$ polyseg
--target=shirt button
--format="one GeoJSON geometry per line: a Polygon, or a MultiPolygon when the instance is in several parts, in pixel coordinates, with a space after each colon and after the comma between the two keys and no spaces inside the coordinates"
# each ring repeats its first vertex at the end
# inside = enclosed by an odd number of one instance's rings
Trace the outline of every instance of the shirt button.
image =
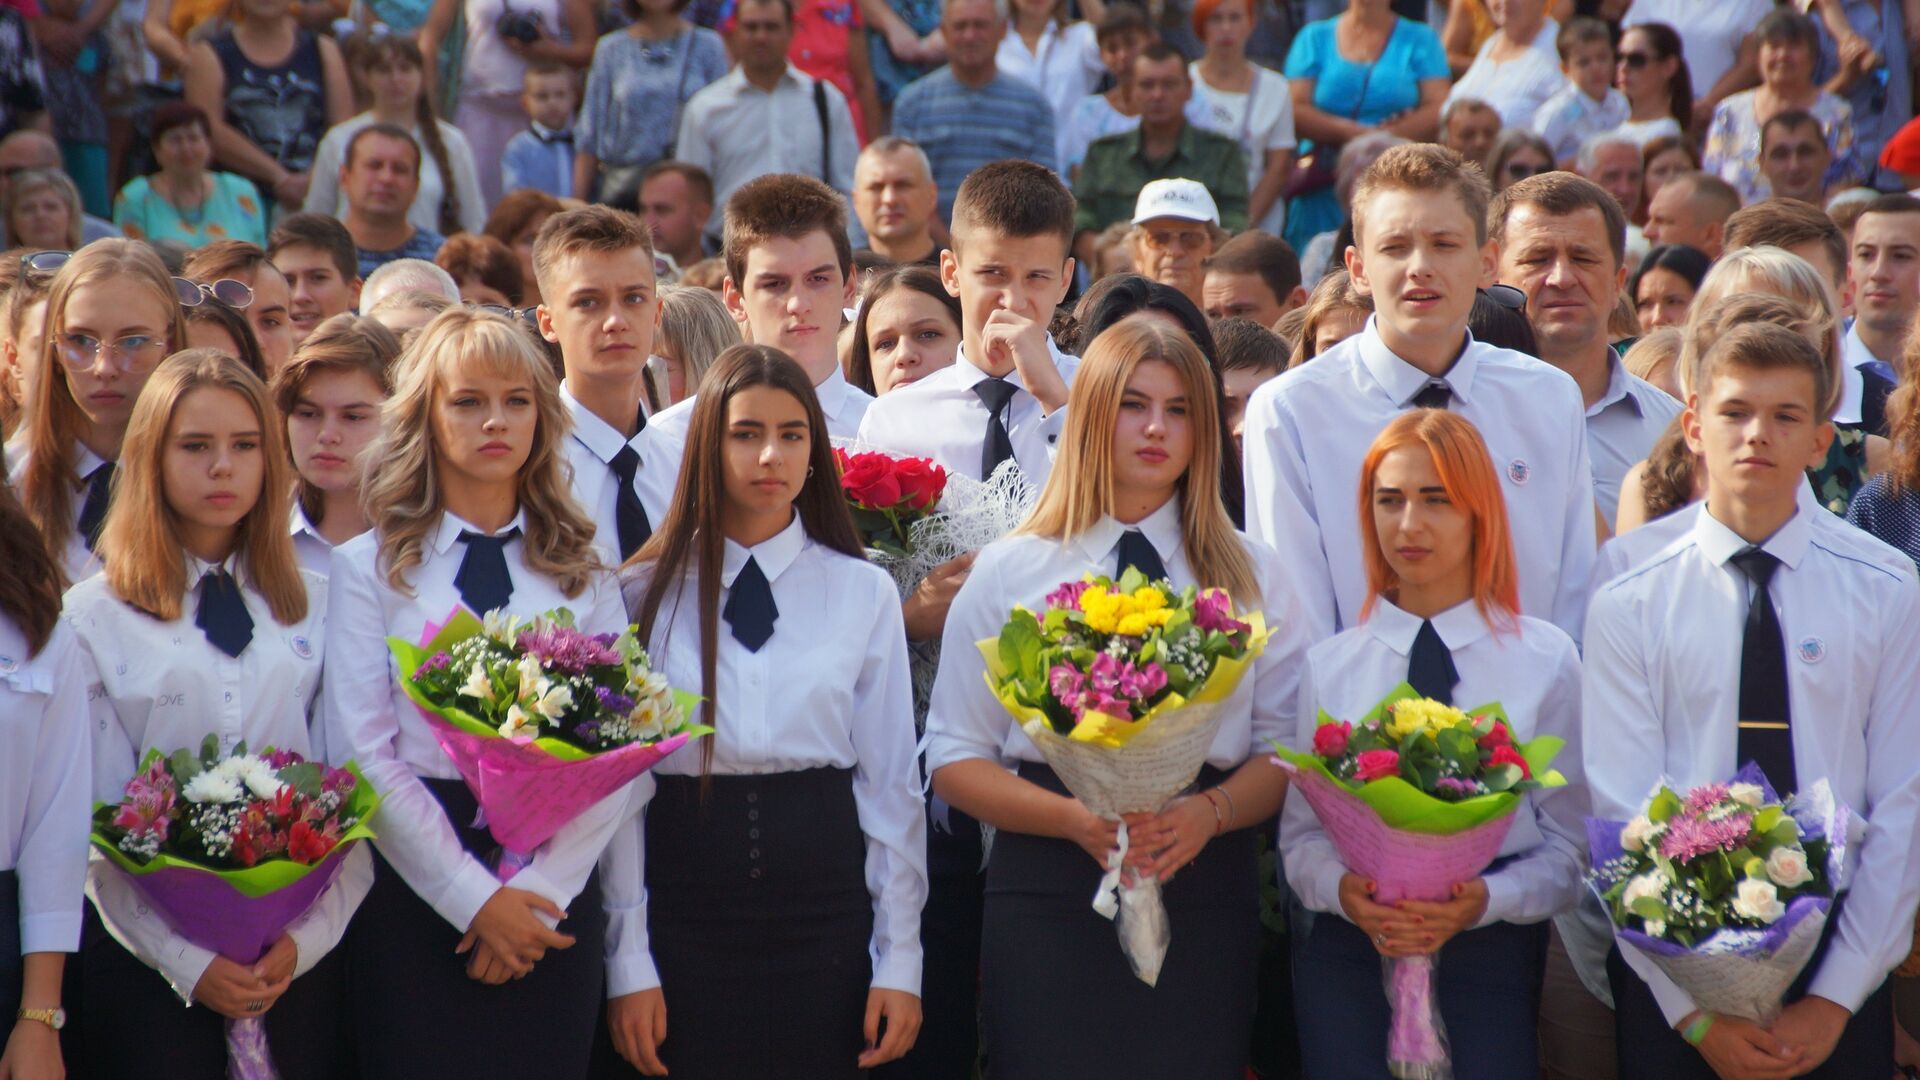
{"type": "Polygon", "coordinates": [[[231,703],[233,699],[232,692],[223,692],[223,698],[226,703],[231,703]]]}
{"type": "Polygon", "coordinates": [[[755,822],[759,819],[759,815],[757,809],[750,809],[747,816],[748,816],[749,821],[755,822]]]}
{"type": "Polygon", "coordinates": [[[761,875],[761,871],[759,867],[750,868],[749,875],[750,879],[758,879],[761,875]]]}
{"type": "Polygon", "coordinates": [[[757,802],[757,792],[749,792],[746,796],[746,801],[751,804],[757,802]]]}
{"type": "Polygon", "coordinates": [[[752,840],[756,840],[760,838],[760,830],[756,828],[749,829],[749,838],[752,840]]]}
{"type": "Polygon", "coordinates": [[[756,846],[749,849],[749,859],[757,860],[760,856],[760,849],[756,846]]]}

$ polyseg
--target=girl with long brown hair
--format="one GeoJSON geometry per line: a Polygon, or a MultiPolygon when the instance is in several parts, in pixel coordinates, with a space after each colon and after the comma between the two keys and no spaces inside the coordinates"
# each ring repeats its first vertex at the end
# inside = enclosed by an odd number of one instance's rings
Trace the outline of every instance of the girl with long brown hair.
{"type": "Polygon", "coordinates": [[[626,596],[650,656],[672,685],[698,690],[715,734],[653,770],[658,792],[606,856],[627,872],[609,876],[608,907],[622,927],[611,935],[608,1025],[615,1050],[642,1073],[695,1079],[782,1075],[851,1080],[910,1049],[920,1026],[920,915],[927,893],[925,834],[905,636],[898,596],[887,574],[867,562],[842,496],[825,418],[806,372],[785,354],[766,346],[735,345],[718,356],[695,400],[675,499],[662,524],[622,571],[626,596]]]}
{"type": "MultiPolygon", "coordinates": [[[[1403,681],[1423,696],[1464,708],[1501,702],[1517,741],[1557,734],[1577,750],[1581,701],[1580,660],[1571,639],[1553,624],[1521,614],[1517,574],[1500,479],[1482,437],[1467,419],[1441,408],[1405,411],[1378,435],[1364,459],[1357,498],[1368,586],[1361,623],[1313,647],[1307,655],[1292,746],[1311,747],[1319,715],[1355,721],[1403,681]]],[[[1310,918],[1295,922],[1295,977],[1313,991],[1296,997],[1295,1012],[1307,1075],[1337,1077],[1377,1076],[1387,1053],[1388,1003],[1382,992],[1379,959],[1438,954],[1439,1000],[1458,1075],[1515,1080],[1539,1075],[1535,1021],[1550,917],[1577,904],[1583,887],[1585,835],[1576,779],[1571,787],[1527,794],[1494,868],[1456,886],[1447,902],[1374,903],[1375,883],[1347,870],[1305,800],[1292,800],[1282,817],[1281,844],[1287,881],[1310,918]]],[[[1554,764],[1564,772],[1578,770],[1579,753],[1563,751],[1554,764]]]]}
{"type": "MultiPolygon", "coordinates": [[[[226,755],[242,744],[314,755],[308,723],[318,695],[326,602],[323,577],[299,570],[284,526],[291,471],[265,384],[230,355],[205,349],[179,352],[156,367],[129,420],[120,476],[101,542],[114,554],[103,572],[68,590],[64,607],[82,645],[81,680],[89,691],[94,793],[110,799],[122,790],[147,752],[197,748],[210,735],[226,755]]],[[[262,957],[223,957],[184,940],[138,893],[127,876],[103,861],[94,861],[87,890],[98,920],[83,946],[80,1037],[90,1072],[212,1078],[227,1075],[226,1020],[263,1019],[280,1076],[321,1078],[339,1075],[345,1060],[338,1032],[344,985],[343,955],[335,949],[372,876],[370,859],[356,849],[324,893],[262,957]],[[182,1010],[182,1000],[206,1007],[182,1010]]]]}
{"type": "Polygon", "coordinates": [[[26,274],[51,274],[40,355],[36,360],[23,425],[25,453],[11,463],[10,480],[60,566],[65,581],[74,581],[99,568],[94,554],[113,488],[115,468],[136,399],[158,362],[185,343],[184,321],[173,282],[154,251],[141,242],[114,239],[100,241],[63,260],[58,253],[31,257],[26,274]]]}
{"type": "Polygon", "coordinates": [[[91,800],[87,697],[76,635],[60,621],[59,571],[33,523],[7,486],[0,483],[0,718],[0,842],[0,1015],[18,1018],[0,1045],[0,1074],[26,1076],[61,1074],[62,985],[66,956],[79,948],[91,800]]]}
{"type": "Polygon", "coordinates": [[[1286,793],[1286,779],[1265,750],[1268,740],[1290,737],[1304,625],[1274,551],[1234,531],[1219,492],[1222,445],[1215,379],[1190,336],[1151,315],[1136,313],[1094,338],[1075,376],[1057,459],[1036,508],[1014,536],[982,548],[951,609],[927,723],[927,759],[935,792],[956,808],[998,829],[988,862],[981,958],[984,1045],[998,1075],[1027,1078],[1090,1074],[1240,1078],[1247,1062],[1258,956],[1258,885],[1252,828],[1273,820],[1286,793]],[[984,683],[984,662],[974,642],[996,636],[1014,604],[1039,612],[1049,591],[1090,572],[1117,577],[1129,565],[1174,585],[1224,588],[1237,608],[1263,611],[1275,634],[1226,709],[1194,793],[1155,815],[1129,816],[1131,870],[1161,880],[1174,942],[1154,988],[1136,979],[1115,940],[1113,926],[1086,906],[1117,842],[1117,822],[1097,816],[1071,795],[984,683]],[[1061,1025],[1054,1008],[1065,1001],[1101,1002],[1061,1025]]]}
{"type": "Polygon", "coordinates": [[[611,794],[564,826],[504,886],[487,860],[498,845],[477,818],[478,802],[397,681],[386,644],[390,635],[417,643],[461,605],[477,615],[501,610],[524,619],[565,606],[588,633],[619,633],[627,623],[616,581],[595,553],[594,526],[570,495],[563,451],[571,424],[549,364],[530,335],[507,319],[475,309],[451,308],[421,330],[382,409],[381,434],[369,448],[362,496],[372,529],[332,550],[324,705],[329,750],[336,759],[353,758],[383,798],[373,886],[350,935],[352,1015],[359,1074],[369,1080],[429,1076],[584,1076],[603,987],[605,915],[594,865],[628,805],[628,789],[611,794]]]}

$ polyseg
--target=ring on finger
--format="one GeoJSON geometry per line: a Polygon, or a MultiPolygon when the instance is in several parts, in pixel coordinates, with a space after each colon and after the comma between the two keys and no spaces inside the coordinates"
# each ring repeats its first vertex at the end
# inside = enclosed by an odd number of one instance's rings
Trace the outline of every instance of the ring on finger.
{"type": "Polygon", "coordinates": [[[1384,931],[1375,933],[1374,939],[1377,946],[1384,947],[1388,941],[1387,935],[1384,931]]]}
{"type": "Polygon", "coordinates": [[[247,1012],[257,1012],[264,1011],[266,1004],[264,1000],[256,999],[247,1003],[245,1007],[247,1012]]]}

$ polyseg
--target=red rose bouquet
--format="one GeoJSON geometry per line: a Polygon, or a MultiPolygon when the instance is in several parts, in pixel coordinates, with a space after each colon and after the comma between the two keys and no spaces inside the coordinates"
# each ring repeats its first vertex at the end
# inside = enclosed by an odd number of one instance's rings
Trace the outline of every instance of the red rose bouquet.
{"type": "Polygon", "coordinates": [[[866,546],[894,556],[907,557],[915,551],[914,524],[931,517],[945,490],[948,475],[941,467],[924,458],[896,458],[880,452],[849,453],[836,447],[833,452],[840,472],[841,487],[866,546]]]}

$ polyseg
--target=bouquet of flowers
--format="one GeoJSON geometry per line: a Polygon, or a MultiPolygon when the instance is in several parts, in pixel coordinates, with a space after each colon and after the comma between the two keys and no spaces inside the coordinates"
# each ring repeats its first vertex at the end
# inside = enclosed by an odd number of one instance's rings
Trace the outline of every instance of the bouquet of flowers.
{"type": "Polygon", "coordinates": [[[888,555],[905,559],[914,549],[913,525],[930,517],[945,491],[948,476],[943,468],[924,458],[895,458],[881,452],[853,452],[836,447],[832,450],[840,475],[841,487],[866,546],[888,555]]]}
{"type": "MultiPolygon", "coordinates": [[[[1377,883],[1376,902],[1391,905],[1401,900],[1444,901],[1456,883],[1478,876],[1498,856],[1523,794],[1530,790],[1565,785],[1565,777],[1548,767],[1565,742],[1551,735],[1517,743],[1503,709],[1495,703],[1464,711],[1422,697],[1402,683],[1357,722],[1340,721],[1321,711],[1310,754],[1276,746],[1281,763],[1293,774],[1295,788],[1308,802],[1350,871],[1377,883]]],[[[1436,971],[1432,956],[1382,959],[1393,1019],[1389,1035],[1389,1072],[1402,1079],[1442,1080],[1452,1075],[1450,1054],[1436,1001],[1436,971]]]]}
{"type": "MultiPolygon", "coordinates": [[[[1270,636],[1260,612],[1237,613],[1224,590],[1173,589],[1130,568],[1119,581],[1091,576],[1061,585],[1047,595],[1044,615],[1016,607],[998,637],[977,643],[986,660],[988,685],[1073,794],[1094,813],[1115,818],[1130,812],[1155,813],[1195,782],[1220,721],[1219,705],[1230,697],[1270,636]]],[[[1123,884],[1120,868],[1128,847],[1124,822],[1092,906],[1116,923],[1123,950],[1138,978],[1155,985],[1170,940],[1157,880],[1123,884]]]]}
{"type": "MultiPolygon", "coordinates": [[[[163,913],[169,925],[190,942],[245,966],[256,962],[332,883],[354,842],[374,835],[368,824],[380,801],[352,764],[337,770],[287,751],[249,753],[243,742],[223,759],[215,735],[208,735],[199,750],[149,751],[119,802],[95,807],[91,845],[123,872],[142,899],[163,913]]],[[[251,1018],[227,1023],[231,1075],[248,1080],[274,1077],[262,1019],[251,1018]]]]}
{"type": "Polygon", "coordinates": [[[389,637],[405,692],[428,720],[436,738],[476,797],[493,837],[503,846],[497,874],[509,881],[534,850],[591,805],[615,792],[683,745],[713,729],[689,721],[697,698],[672,689],[651,666],[631,627],[619,635],[590,635],[575,628],[570,610],[562,608],[526,622],[502,611],[489,612],[483,621],[458,608],[420,645],[389,637]]]}
{"type": "Polygon", "coordinates": [[[1783,803],[1755,764],[1748,763],[1731,782],[1698,786],[1681,795],[1665,782],[1656,787],[1642,813],[1626,823],[1589,818],[1590,884],[1623,940],[1646,956],[1706,1011],[1766,1025],[1778,1016],[1784,995],[1810,959],[1820,939],[1843,875],[1849,812],[1833,798],[1824,779],[1783,803]]]}

